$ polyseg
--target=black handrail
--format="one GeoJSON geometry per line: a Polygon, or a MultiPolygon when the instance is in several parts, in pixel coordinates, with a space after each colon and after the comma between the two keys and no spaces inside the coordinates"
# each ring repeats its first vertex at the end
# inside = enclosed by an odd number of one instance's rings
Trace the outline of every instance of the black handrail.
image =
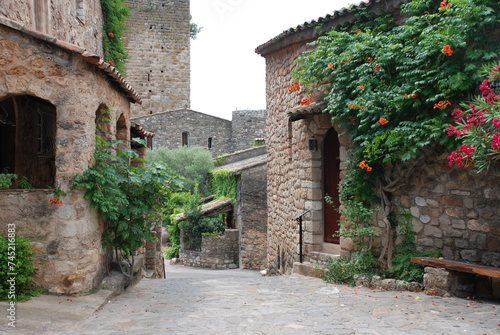
{"type": "Polygon", "coordinates": [[[302,225],[303,221],[302,220],[303,216],[307,214],[308,213],[313,211],[314,210],[310,209],[297,216],[296,219],[299,224],[299,255],[300,263],[304,262],[303,261],[303,245],[302,247],[303,241],[303,232],[302,225]]]}

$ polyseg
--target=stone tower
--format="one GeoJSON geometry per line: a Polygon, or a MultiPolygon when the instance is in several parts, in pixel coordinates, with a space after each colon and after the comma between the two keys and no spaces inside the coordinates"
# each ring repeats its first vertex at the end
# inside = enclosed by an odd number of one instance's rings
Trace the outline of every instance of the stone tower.
{"type": "Polygon", "coordinates": [[[190,108],[190,5],[189,0],[129,0],[130,13],[127,23],[126,38],[125,43],[129,57],[126,63],[126,79],[138,92],[142,98],[142,105],[132,105],[132,117],[140,116],[179,109],[190,108]]]}

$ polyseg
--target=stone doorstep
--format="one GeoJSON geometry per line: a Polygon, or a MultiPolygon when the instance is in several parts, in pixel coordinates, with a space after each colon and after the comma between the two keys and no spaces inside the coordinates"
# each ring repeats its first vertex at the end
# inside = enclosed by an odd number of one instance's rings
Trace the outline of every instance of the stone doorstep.
{"type": "Polygon", "coordinates": [[[314,262],[325,263],[329,261],[329,260],[333,260],[341,256],[338,254],[334,254],[326,252],[320,251],[314,251],[310,253],[310,261],[314,262]]]}
{"type": "Polygon", "coordinates": [[[323,265],[319,264],[314,264],[310,262],[304,262],[302,263],[298,262],[294,262],[293,267],[293,274],[297,274],[305,276],[319,278],[323,277],[326,273],[326,270],[325,270],[323,265]]]}

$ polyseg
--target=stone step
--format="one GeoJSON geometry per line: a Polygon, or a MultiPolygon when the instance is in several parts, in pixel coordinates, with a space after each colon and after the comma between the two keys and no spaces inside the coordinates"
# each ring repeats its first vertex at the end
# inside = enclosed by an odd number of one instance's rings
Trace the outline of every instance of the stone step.
{"type": "Polygon", "coordinates": [[[293,267],[293,273],[305,276],[320,278],[326,273],[326,271],[321,264],[316,264],[309,262],[294,262],[293,267]]]}
{"type": "Polygon", "coordinates": [[[313,262],[325,263],[329,261],[329,260],[333,260],[341,256],[338,254],[334,254],[326,252],[320,251],[314,251],[310,253],[310,261],[313,262]]]}

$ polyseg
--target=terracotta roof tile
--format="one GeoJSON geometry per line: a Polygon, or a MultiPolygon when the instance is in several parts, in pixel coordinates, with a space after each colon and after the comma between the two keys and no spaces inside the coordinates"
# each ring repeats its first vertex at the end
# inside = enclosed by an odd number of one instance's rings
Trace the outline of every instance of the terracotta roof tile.
{"type": "Polygon", "coordinates": [[[88,63],[98,67],[108,78],[113,83],[126,95],[131,102],[138,103],[142,103],[141,97],[139,95],[125,80],[121,74],[112,66],[97,55],[89,52],[86,49],[65,41],[59,40],[52,36],[30,28],[16,22],[0,16],[0,25],[3,25],[31,36],[35,38],[57,46],[67,51],[78,54],[88,63]]]}

